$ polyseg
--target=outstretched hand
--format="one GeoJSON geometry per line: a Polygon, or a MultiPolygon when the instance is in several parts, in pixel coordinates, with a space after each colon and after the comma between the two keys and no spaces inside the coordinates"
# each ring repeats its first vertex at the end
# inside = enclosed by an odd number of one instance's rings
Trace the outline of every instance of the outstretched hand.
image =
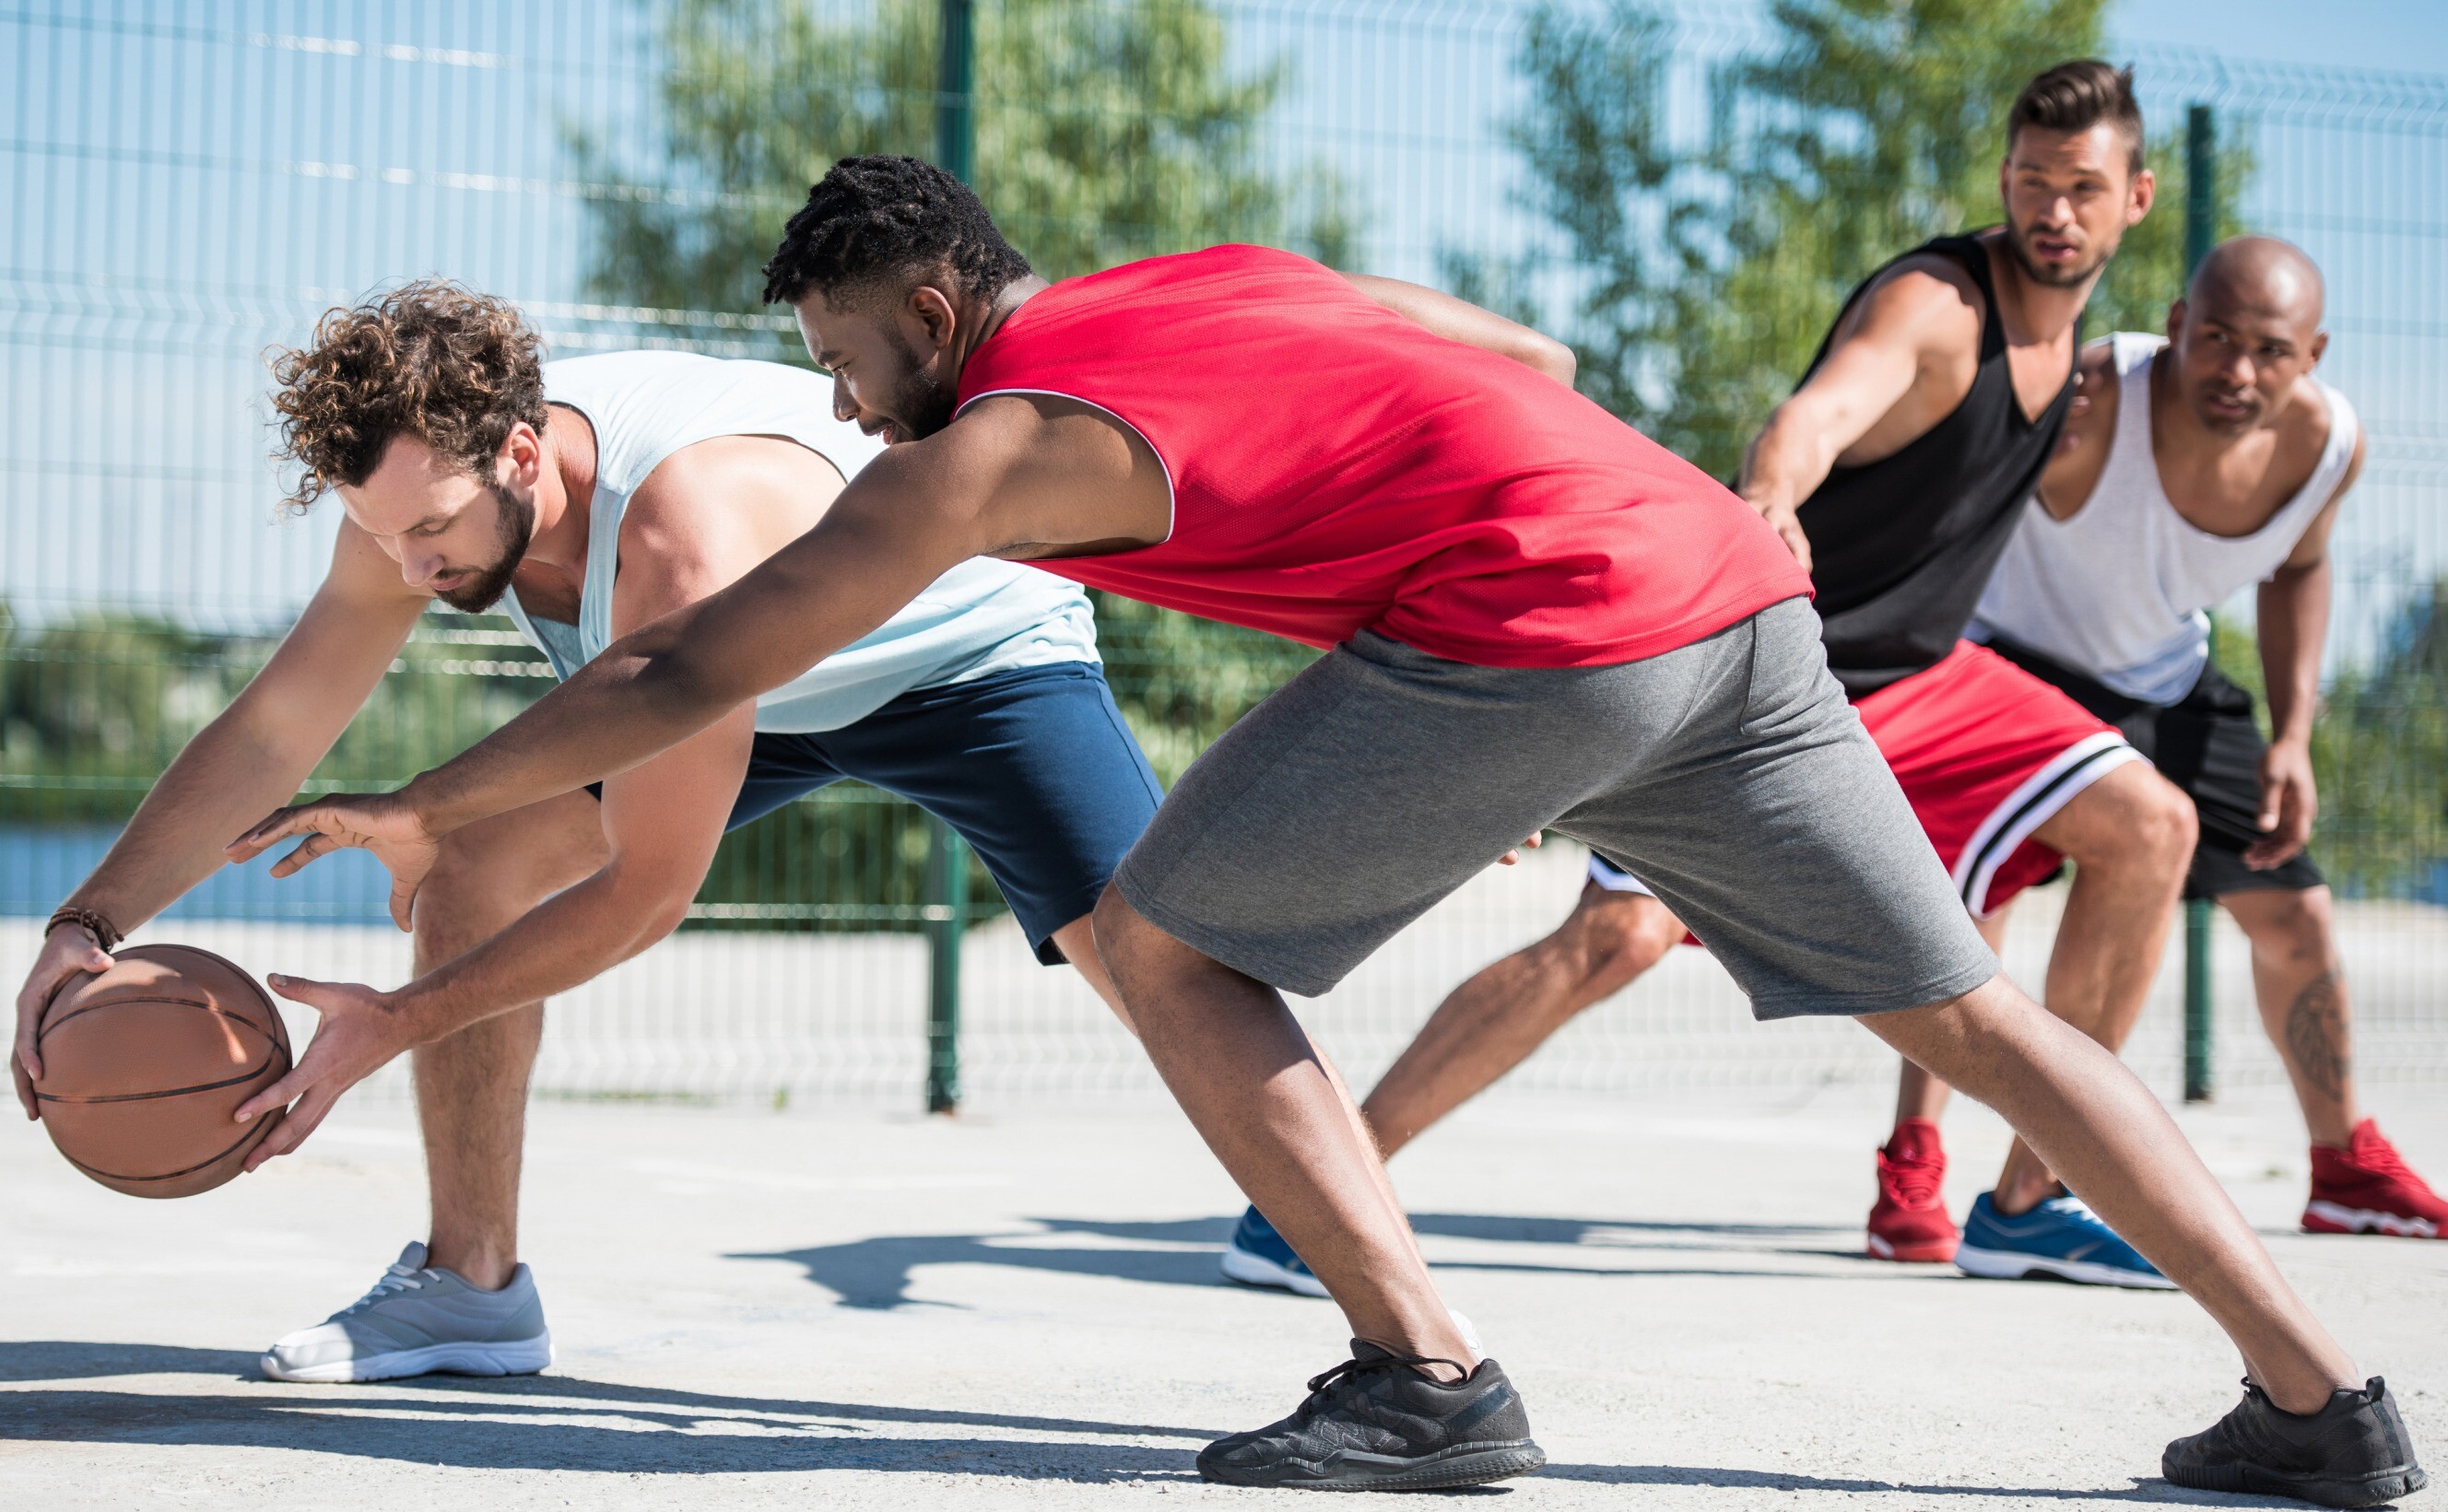
{"type": "Polygon", "coordinates": [[[304,836],[303,841],[276,863],[271,874],[277,879],[292,876],[316,859],[342,846],[368,849],[388,869],[393,881],[389,909],[394,924],[404,932],[411,930],[414,898],[437,858],[440,843],[401,793],[333,795],[274,812],[229,844],[225,851],[235,864],[251,860],[286,837],[304,836]]]}
{"type": "Polygon", "coordinates": [[[243,1125],[285,1106],[288,1115],[248,1153],[244,1168],[251,1172],[271,1159],[295,1151],[316,1129],[344,1092],[411,1046],[412,1037],[387,995],[364,985],[325,983],[275,974],[266,981],[281,996],[316,1009],[321,1018],[302,1055],[285,1076],[238,1107],[236,1119],[243,1125]]]}

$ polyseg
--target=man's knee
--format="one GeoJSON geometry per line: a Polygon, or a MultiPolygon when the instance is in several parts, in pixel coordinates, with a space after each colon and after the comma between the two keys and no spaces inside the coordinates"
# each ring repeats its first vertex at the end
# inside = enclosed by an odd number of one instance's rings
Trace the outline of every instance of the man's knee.
{"type": "Polygon", "coordinates": [[[1559,932],[1556,943],[1570,954],[1586,985],[1605,995],[1619,990],[1659,961],[1682,938],[1683,925],[1660,900],[1648,895],[1607,891],[1594,883],[1586,886],[1574,913],[1559,932]]]}
{"type": "Polygon", "coordinates": [[[583,810],[566,803],[565,798],[495,817],[456,829],[442,840],[434,864],[420,886],[415,917],[421,934],[431,928],[453,934],[468,926],[488,934],[602,862],[606,851],[590,799],[583,810]]]}
{"type": "Polygon", "coordinates": [[[1981,986],[1956,998],[1900,1011],[1864,1015],[1857,1020],[1912,1063],[1979,1100],[1989,1101],[2001,1073],[2027,1061],[2038,1046],[2071,1032],[2064,1024],[2018,988],[2001,973],[1981,986]]]}
{"type": "Polygon", "coordinates": [[[2335,961],[2333,901],[2327,887],[2296,890],[2269,890],[2232,895],[2220,899],[2247,936],[2257,954],[2289,961],[2335,961]]]}
{"type": "Polygon", "coordinates": [[[2167,879],[2179,879],[2189,868],[2198,837],[2198,816],[2191,799],[2154,770],[2138,761],[2120,766],[2077,795],[2044,831],[2044,839],[2080,866],[2137,871],[2167,879]]]}
{"type": "Polygon", "coordinates": [[[1160,968],[1165,955],[1189,949],[1145,918],[1129,902],[1117,884],[1108,881],[1090,915],[1091,936],[1099,958],[1119,989],[1127,991],[1129,982],[1160,968]]]}

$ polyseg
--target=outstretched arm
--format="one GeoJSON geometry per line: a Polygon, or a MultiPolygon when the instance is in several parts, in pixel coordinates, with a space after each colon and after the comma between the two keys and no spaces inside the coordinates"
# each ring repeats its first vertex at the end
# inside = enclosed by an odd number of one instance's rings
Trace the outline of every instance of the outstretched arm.
{"type": "Polygon", "coordinates": [[[845,489],[822,521],[730,587],[623,636],[573,677],[487,739],[392,795],[335,798],[274,814],[231,845],[240,860],[293,834],[309,838],[280,867],[284,873],[338,844],[366,844],[393,866],[395,885],[413,891],[393,858],[430,859],[432,840],[462,824],[559,794],[637,765],[880,626],[945,571],[972,556],[1037,552],[1069,543],[1161,539],[1170,502],[1160,464],[1135,432],[1072,401],[1014,396],[982,401],[934,438],[891,447],[845,489]]]}
{"type": "MultiPolygon", "coordinates": [[[[272,657],[225,709],[194,737],[155,784],[102,862],[66,902],[99,915],[123,933],[134,931],[226,862],[221,848],[232,829],[294,795],[339,736],[389,668],[430,596],[405,587],[397,568],[363,532],[344,522],[326,580],[272,657]]],[[[43,1070],[35,1034],[43,1011],[63,983],[81,973],[106,970],[111,960],[83,924],[67,923],[48,933],[18,994],[12,1077],[28,1117],[39,1116],[31,1080],[43,1070]]]]}
{"type": "Polygon", "coordinates": [[[1979,314],[1968,299],[1969,278],[1944,266],[1926,270],[1908,264],[1864,295],[1839,322],[1829,353],[1808,379],[1774,410],[1747,454],[1735,490],[1774,526],[1806,570],[1811,565],[1810,549],[1795,512],[1843,458],[1903,405],[1926,375],[1941,387],[1956,377],[1950,369],[1978,363],[1979,314]]]}
{"type": "MultiPolygon", "coordinates": [[[[735,707],[706,729],[604,783],[601,803],[576,800],[599,815],[607,854],[597,871],[547,898],[475,947],[390,992],[359,984],[272,977],[273,989],[321,1015],[315,1035],[292,1070],[239,1109],[242,1121],[286,1106],[290,1114],[249,1154],[249,1169],[297,1148],[352,1086],[408,1048],[433,1042],[484,1018],[569,990],[648,948],[679,926],[711,861],[750,758],[755,713],[753,703],[735,707]]],[[[760,442],[747,454],[699,446],[668,460],[636,491],[621,527],[622,568],[612,599],[614,628],[634,628],[719,590],[755,568],[763,548],[755,519],[805,519],[793,503],[828,502],[842,483],[822,461],[801,453],[779,472],[755,447],[781,450],[787,443],[760,442]]]]}
{"type": "Polygon", "coordinates": [[[1440,291],[1401,280],[1367,274],[1343,274],[1343,277],[1369,298],[1439,336],[1507,356],[1569,387],[1574,383],[1578,364],[1571,348],[1537,331],[1440,291]]]}

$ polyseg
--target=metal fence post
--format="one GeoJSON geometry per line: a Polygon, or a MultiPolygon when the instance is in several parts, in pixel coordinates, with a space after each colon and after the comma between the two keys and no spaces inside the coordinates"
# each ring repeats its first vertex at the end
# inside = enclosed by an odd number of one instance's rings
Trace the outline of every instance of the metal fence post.
{"type": "Polygon", "coordinates": [[[931,813],[927,820],[929,840],[924,916],[929,956],[927,1108],[929,1113],[956,1112],[961,1099],[959,1045],[962,946],[967,919],[968,850],[961,836],[931,813]]]}
{"type": "MultiPolygon", "coordinates": [[[[2184,1097],[2188,1103],[2210,1101],[2214,1092],[2210,942],[2211,904],[2208,899],[2192,899],[2185,904],[2184,1097]]],[[[2188,279],[2207,255],[2215,242],[2217,224],[2217,170],[2214,118],[2210,105],[2195,102],[2188,110],[2186,144],[2187,183],[2185,235],[2185,256],[2188,279]]]]}
{"type": "Polygon", "coordinates": [[[973,182],[974,124],[973,110],[974,35],[971,0],[939,0],[939,66],[935,125],[937,165],[966,183],[973,182]]]}
{"type": "MultiPolygon", "coordinates": [[[[929,953],[927,1107],[931,1114],[956,1112],[961,1099],[959,1043],[962,944],[966,930],[968,890],[967,847],[957,833],[931,813],[927,819],[929,841],[924,915],[929,953]]],[[[940,0],[938,88],[935,116],[937,164],[964,182],[973,181],[974,128],[973,104],[974,39],[971,0],[940,0]]]]}

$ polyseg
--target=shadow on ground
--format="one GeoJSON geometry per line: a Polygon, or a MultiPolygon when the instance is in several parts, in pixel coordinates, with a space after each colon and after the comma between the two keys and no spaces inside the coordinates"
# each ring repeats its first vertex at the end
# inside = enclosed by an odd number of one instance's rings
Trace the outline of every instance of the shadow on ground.
{"type": "MultiPolygon", "coordinates": [[[[552,1375],[499,1379],[433,1376],[364,1386],[300,1389],[252,1380],[255,1355],[243,1351],[77,1341],[0,1342],[0,1381],[29,1385],[0,1390],[0,1442],[152,1444],[276,1448],[460,1467],[666,1475],[862,1469],[1097,1484],[1195,1481],[1195,1447],[1222,1429],[699,1392],[552,1375]],[[153,1391],[51,1386],[61,1382],[150,1375],[216,1377],[208,1390],[153,1391]],[[1174,1440],[1180,1447],[1078,1441],[1098,1437],[1174,1440]],[[937,1427],[954,1433],[910,1437],[889,1430],[937,1427]]],[[[1911,1484],[1709,1466],[1549,1465],[1539,1478],[1622,1486],[1687,1486],[1742,1491],[1826,1491],[1902,1498],[1910,1505],[1967,1497],[2263,1506],[2294,1505],[2260,1498],[2209,1497],[2148,1479],[2127,1487],[2081,1489],[1911,1484]]]]}
{"type": "Polygon", "coordinates": [[[0,1342],[0,1381],[38,1383],[181,1373],[221,1378],[212,1389],[170,1392],[41,1387],[0,1390],[0,1441],[138,1443],[274,1447],[453,1466],[667,1474],[777,1472],[843,1468],[1093,1482],[1195,1480],[1195,1446],[1219,1435],[1220,1429],[705,1393],[627,1386],[558,1375],[499,1379],[441,1377],[304,1390],[252,1380],[255,1355],[237,1351],[69,1341],[0,1342]],[[1183,1448],[985,1435],[991,1433],[1182,1440],[1183,1448]],[[882,1431],[935,1426],[972,1431],[942,1437],[882,1431]]]}
{"type": "Polygon", "coordinates": [[[1698,1466],[1550,1465],[1539,1473],[1540,1478],[1629,1486],[1664,1485],[1784,1492],[1824,1491],[1862,1495],[1897,1495],[1918,1500],[1970,1497],[2093,1502],[2127,1502],[2157,1504],[2185,1503],[2236,1507],[2301,1507],[2303,1503],[2286,1499],[2198,1492],[2152,1477],[2123,1487],[2079,1489],[1964,1484],[1926,1484],[1698,1466]]]}
{"type": "MultiPolygon", "coordinates": [[[[726,1257],[795,1263],[845,1306],[881,1310],[926,1304],[908,1295],[912,1274],[921,1265],[981,1264],[1183,1286],[1218,1286],[1216,1257],[1234,1226],[1233,1217],[1139,1222],[1050,1218],[1030,1219],[1036,1230],[945,1235],[893,1236],[787,1251],[734,1254],[726,1257]],[[1046,1242],[1065,1235],[1109,1241],[1078,1247],[1046,1242]]],[[[1755,1263],[1663,1266],[1634,1261],[1631,1253],[1666,1251],[1723,1255],[1732,1263],[1778,1257],[1861,1259],[1860,1249],[1838,1244],[1845,1232],[1823,1227],[1741,1223],[1685,1223],[1416,1213],[1412,1225],[1422,1236],[1622,1253],[1629,1262],[1431,1257],[1432,1269],[1624,1277],[1703,1276],[1742,1278],[1820,1276],[1893,1280],[1926,1278],[1926,1271],[1865,1265],[1859,1271],[1804,1271],[1755,1263]]]]}

